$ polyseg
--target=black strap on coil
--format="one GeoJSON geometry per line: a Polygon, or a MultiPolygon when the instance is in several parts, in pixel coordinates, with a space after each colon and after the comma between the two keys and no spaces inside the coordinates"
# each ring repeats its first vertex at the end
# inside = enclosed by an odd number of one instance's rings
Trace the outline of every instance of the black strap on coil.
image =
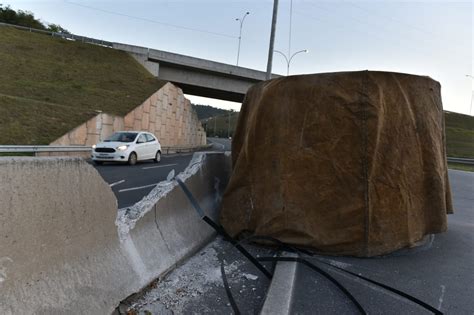
{"type": "Polygon", "coordinates": [[[297,262],[302,264],[317,272],[333,283],[335,285],[343,292],[356,307],[360,314],[366,315],[367,313],[362,306],[350,292],[338,281],[336,279],[320,268],[304,259],[299,257],[261,257],[257,259],[260,261],[267,261],[290,262],[297,262]]]}
{"type": "Polygon", "coordinates": [[[403,297],[424,308],[433,313],[434,314],[441,315],[444,313],[439,310],[417,298],[404,292],[384,284],[350,271],[333,265],[318,258],[315,258],[321,263],[327,265],[330,267],[351,275],[383,288],[391,292],[403,297]]]}
{"type": "Polygon", "coordinates": [[[223,227],[214,222],[212,219],[207,216],[184,183],[178,177],[175,178],[179,185],[182,189],[193,206],[200,216],[202,220],[209,224],[216,232],[224,237],[228,241],[232,244],[250,261],[269,279],[272,279],[272,274],[256,259],[243,247],[225,231],[223,227]]]}
{"type": "Polygon", "coordinates": [[[221,259],[221,273],[223,281],[223,284],[230,304],[235,315],[240,315],[240,311],[238,307],[230,289],[230,286],[228,282],[226,273],[225,272],[224,263],[224,259],[221,259]]]}
{"type": "MultiPolygon", "coordinates": [[[[320,268],[300,257],[263,257],[256,259],[240,244],[251,239],[258,240],[265,240],[274,242],[280,247],[285,248],[289,251],[303,253],[307,255],[314,256],[311,252],[291,246],[274,238],[266,236],[252,236],[241,241],[237,241],[228,234],[223,227],[219,225],[206,215],[187,187],[177,176],[175,179],[199,215],[201,219],[210,225],[217,233],[221,235],[236,248],[265,275],[268,279],[272,279],[272,275],[259,261],[267,261],[274,262],[279,261],[296,262],[301,263],[324,276],[338,287],[351,301],[357,308],[361,314],[367,314],[363,308],[347,289],[334,278],[320,268]]],[[[326,262],[316,257],[318,262],[371,283],[403,297],[407,299],[437,315],[443,315],[442,312],[430,305],[412,296],[397,289],[336,266],[326,262]]],[[[240,314],[238,308],[230,290],[224,268],[224,262],[222,259],[221,264],[221,271],[226,292],[233,310],[236,314],[240,314]]]]}
{"type": "MultiPolygon", "coordinates": [[[[329,280],[339,288],[349,299],[356,307],[361,314],[365,315],[367,314],[362,306],[348,290],[338,281],[336,279],[320,268],[299,257],[297,258],[291,257],[291,260],[290,260],[285,257],[263,257],[261,258],[257,258],[257,260],[262,261],[268,261],[276,263],[280,261],[294,261],[302,263],[306,265],[311,269],[319,273],[323,276],[329,280]]],[[[293,252],[297,253],[301,251],[300,250],[290,245],[280,241],[272,237],[255,235],[241,240],[236,244],[239,244],[255,240],[263,240],[271,242],[276,244],[279,249],[283,249],[289,252],[293,252]]],[[[232,293],[226,287],[226,290],[229,300],[233,300],[232,293]]],[[[223,274],[225,278],[225,273],[223,273],[223,274]]]]}

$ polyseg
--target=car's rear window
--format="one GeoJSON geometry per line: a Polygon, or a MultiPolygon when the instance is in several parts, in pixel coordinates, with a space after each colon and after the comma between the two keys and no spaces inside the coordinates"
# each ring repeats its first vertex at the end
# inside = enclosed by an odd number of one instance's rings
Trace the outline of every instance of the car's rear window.
{"type": "Polygon", "coordinates": [[[137,133],[129,132],[122,132],[118,133],[115,133],[107,139],[106,138],[105,142],[113,142],[111,141],[118,142],[133,142],[137,136],[137,133]]]}
{"type": "Polygon", "coordinates": [[[145,134],[146,138],[147,138],[147,142],[151,142],[155,140],[155,138],[150,134],[145,134]]]}

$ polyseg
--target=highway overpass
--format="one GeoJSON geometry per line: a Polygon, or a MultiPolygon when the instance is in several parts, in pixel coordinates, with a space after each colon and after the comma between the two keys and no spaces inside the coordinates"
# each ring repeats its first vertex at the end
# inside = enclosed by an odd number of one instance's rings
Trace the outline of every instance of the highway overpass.
{"type": "Polygon", "coordinates": [[[174,83],[182,89],[184,93],[194,95],[225,100],[238,102],[242,102],[245,95],[250,86],[261,81],[265,80],[265,72],[212,61],[143,47],[119,43],[112,43],[112,48],[125,51],[129,53],[147,69],[151,73],[158,78],[164,80],[174,83]]]}

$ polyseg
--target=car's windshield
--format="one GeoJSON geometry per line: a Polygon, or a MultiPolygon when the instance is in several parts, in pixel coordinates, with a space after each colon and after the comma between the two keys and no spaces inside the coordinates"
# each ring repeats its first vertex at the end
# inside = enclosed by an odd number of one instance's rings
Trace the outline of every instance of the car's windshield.
{"type": "Polygon", "coordinates": [[[133,142],[135,139],[137,135],[137,133],[129,132],[117,132],[119,133],[115,133],[107,139],[103,141],[108,142],[113,142],[111,141],[120,142],[133,142]]]}

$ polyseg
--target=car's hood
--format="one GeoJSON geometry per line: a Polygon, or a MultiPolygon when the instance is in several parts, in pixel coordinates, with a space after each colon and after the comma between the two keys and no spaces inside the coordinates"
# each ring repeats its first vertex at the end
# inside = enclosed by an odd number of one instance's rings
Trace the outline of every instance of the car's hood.
{"type": "Polygon", "coordinates": [[[116,149],[119,146],[126,145],[130,145],[134,142],[101,142],[97,144],[96,147],[108,148],[112,148],[116,149]]]}

